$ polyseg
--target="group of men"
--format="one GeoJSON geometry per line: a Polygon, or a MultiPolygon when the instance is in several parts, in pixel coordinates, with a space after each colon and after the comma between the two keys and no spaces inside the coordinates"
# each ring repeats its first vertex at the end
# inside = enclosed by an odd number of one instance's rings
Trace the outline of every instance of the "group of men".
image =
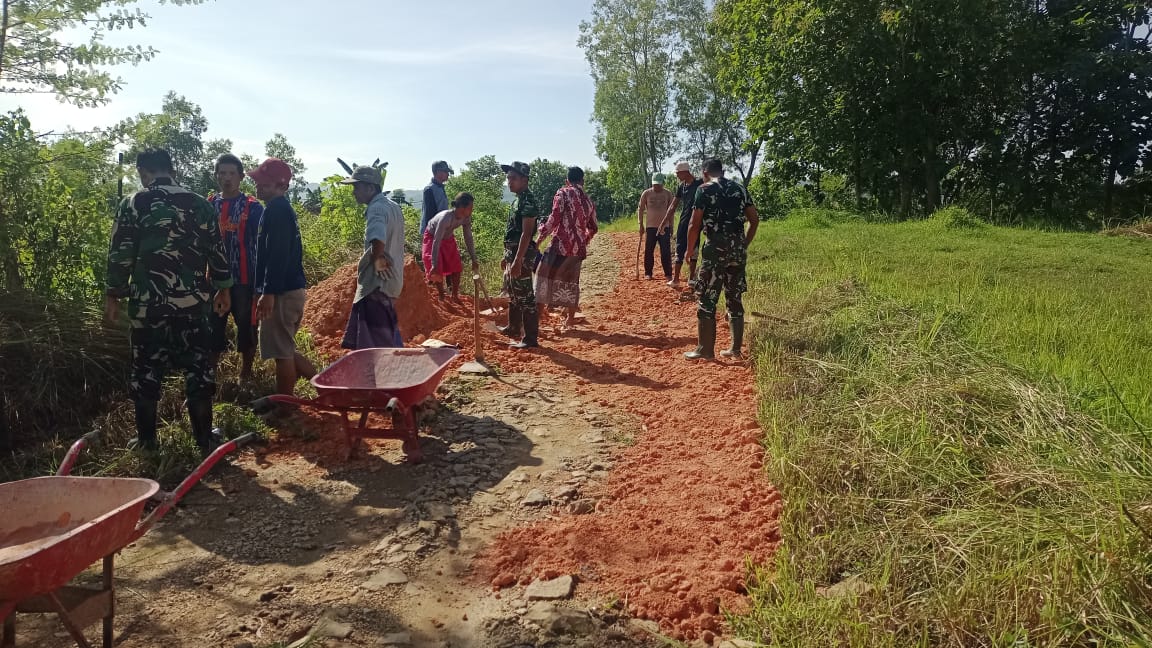
{"type": "MultiPolygon", "coordinates": [[[[137,154],[136,167],[143,189],[122,200],[114,219],[108,260],[105,317],[112,324],[119,320],[122,302],[126,297],[132,356],[130,394],[135,406],[136,445],[145,451],[157,449],[157,412],[164,375],[173,370],[184,372],[186,405],[195,442],[203,455],[211,452],[218,443],[211,424],[217,365],[227,346],[227,317],[235,320],[242,379],[251,378],[257,344],[262,359],[275,361],[276,393],[291,394],[299,377],[311,378],[317,370],[296,348],[296,339],[307,299],[302,244],[297,216],[287,196],[294,173],[286,162],[272,157],[247,173],[257,188],[255,198],[239,191],[246,171],[240,158],[227,153],[216,160],[214,169],[219,191],[206,199],[176,184],[171,156],[167,151],[152,149],[137,154]]],[[[359,268],[357,289],[344,341],[346,348],[401,345],[393,300],[401,295],[404,243],[403,216],[399,206],[383,197],[381,173],[371,167],[360,167],[345,182],[366,210],[365,250],[359,268]]]]}
{"type": "Polygon", "coordinates": [[[669,287],[679,287],[684,261],[689,263],[689,280],[698,302],[698,344],[696,349],[684,355],[691,360],[714,358],[716,336],[716,312],[720,295],[724,293],[732,340],[731,347],[720,354],[724,357],[740,357],[744,330],[743,293],[747,290],[746,275],[747,249],[755,237],[759,221],[758,214],[743,186],[727,178],[721,160],[711,158],[703,166],[703,178],[696,178],[689,163],[680,161],[675,168],[679,186],[674,194],[665,188],[665,176],[659,172],[652,176],[652,187],[642,193],[637,212],[640,232],[645,237],[644,269],[647,279],[653,279],[655,248],[660,247],[662,268],[669,287]],[[681,215],[676,230],[676,252],[674,269],[671,254],[671,230],[678,207],[681,215]],[[701,233],[707,238],[701,251],[701,233]],[[697,274],[698,254],[701,261],[697,274]]]}
{"type": "MultiPolygon", "coordinates": [[[[302,243],[297,216],[287,195],[294,174],[288,164],[272,157],[246,173],[241,159],[228,153],[217,158],[214,171],[219,190],[206,199],[174,183],[171,156],[164,150],[146,150],[137,155],[136,166],[143,189],[124,199],[117,210],[109,252],[105,309],[108,321],[118,321],[124,297],[131,326],[132,369],[130,391],[135,408],[138,447],[157,448],[157,412],[164,375],[173,369],[184,372],[187,409],[195,442],[205,455],[218,443],[211,428],[216,369],[227,344],[227,317],[234,319],[243,380],[251,377],[257,345],[262,359],[275,361],[277,393],[291,394],[298,379],[315,376],[316,369],[295,347],[307,297],[302,243]],[[239,189],[246,174],[256,185],[256,197],[246,195],[239,189]]],[[[744,188],[726,178],[720,161],[711,159],[703,166],[703,179],[697,180],[686,162],[676,166],[679,187],[673,196],[658,173],[640,201],[639,218],[649,241],[646,271],[652,277],[654,246],[661,245],[665,275],[670,285],[678,286],[683,262],[689,260],[689,273],[698,301],[698,345],[688,359],[714,357],[717,302],[724,292],[733,341],[725,356],[739,356],[743,332],[746,250],[757,232],[758,216],[744,188]],[[669,232],[676,208],[681,208],[674,274],[669,259],[669,232]],[[701,234],[706,236],[697,273],[696,258],[701,234]]],[[[584,189],[584,171],[573,166],[542,225],[539,203],[528,187],[531,168],[520,161],[501,166],[514,197],[505,229],[502,266],[509,299],[509,323],[500,329],[518,350],[538,347],[541,314],[557,307],[570,322],[579,304],[580,268],[597,229],[596,209],[584,189]],[[552,242],[542,254],[540,245],[549,237],[552,242]]],[[[357,287],[342,345],[349,349],[403,346],[395,305],[403,290],[404,220],[401,208],[384,194],[379,170],[360,166],[344,181],[365,209],[364,247],[357,271],[357,287]]],[[[443,185],[453,170],[442,160],[433,165],[433,180],[425,191],[425,217],[448,208],[443,185]]]]}

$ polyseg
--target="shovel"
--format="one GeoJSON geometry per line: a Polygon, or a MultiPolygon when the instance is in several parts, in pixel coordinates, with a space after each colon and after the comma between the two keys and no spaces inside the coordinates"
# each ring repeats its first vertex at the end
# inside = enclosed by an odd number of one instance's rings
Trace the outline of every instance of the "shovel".
{"type": "Polygon", "coordinates": [[[473,360],[462,365],[459,370],[460,374],[477,375],[492,375],[492,371],[484,362],[480,329],[479,296],[483,285],[479,274],[474,274],[473,278],[475,286],[474,311],[474,356],[473,360]]]}

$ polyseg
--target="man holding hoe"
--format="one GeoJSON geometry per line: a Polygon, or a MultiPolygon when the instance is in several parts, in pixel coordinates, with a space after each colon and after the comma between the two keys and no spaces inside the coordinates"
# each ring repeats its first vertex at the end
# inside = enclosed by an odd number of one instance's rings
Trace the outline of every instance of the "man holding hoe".
{"type": "Polygon", "coordinates": [[[688,249],[695,249],[702,231],[708,239],[702,246],[700,270],[696,285],[698,296],[698,347],[684,356],[690,360],[714,358],[716,334],[716,311],[721,291],[724,293],[732,336],[732,344],[722,357],[740,358],[744,326],[744,310],[741,297],[747,288],[746,277],[747,249],[755,237],[759,222],[758,214],[744,187],[726,178],[721,160],[711,159],[704,166],[705,182],[696,194],[688,240],[688,249]]]}
{"type": "Polygon", "coordinates": [[[674,265],[674,276],[667,284],[675,288],[679,286],[683,266],[686,256],[689,264],[688,283],[693,282],[696,278],[698,247],[688,249],[688,236],[696,192],[705,182],[692,174],[690,165],[686,162],[681,162],[676,165],[676,174],[679,184],[664,220],[660,225],[661,229],[670,228],[675,221],[675,214],[677,207],[681,208],[680,218],[676,228],[676,243],[674,265]]]}

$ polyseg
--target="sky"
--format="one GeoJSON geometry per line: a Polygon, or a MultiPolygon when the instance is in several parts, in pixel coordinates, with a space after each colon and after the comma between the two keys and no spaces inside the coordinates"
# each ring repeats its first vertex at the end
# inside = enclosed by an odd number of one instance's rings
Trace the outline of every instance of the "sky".
{"type": "Polygon", "coordinates": [[[431,162],[444,158],[459,172],[466,161],[491,153],[502,161],[544,159],[598,168],[591,117],[594,87],[577,41],[579,23],[590,15],[591,0],[448,0],[411,2],[338,0],[326,3],[295,0],[209,0],[203,5],[175,7],[146,0],[137,5],[152,17],[145,28],[109,33],[105,43],[150,45],[160,52],[151,62],[112,69],[124,85],[106,106],[81,109],[59,103],[51,95],[0,95],[0,111],[23,106],[37,132],[104,127],[142,112],[158,112],[165,92],[173,90],[200,106],[210,125],[204,139],[231,138],[236,151],[263,157],[265,143],[274,132],[282,132],[298,152],[311,182],[342,171],[335,158],[366,164],[378,157],[389,162],[386,189],[423,187],[429,180],[431,162]]]}

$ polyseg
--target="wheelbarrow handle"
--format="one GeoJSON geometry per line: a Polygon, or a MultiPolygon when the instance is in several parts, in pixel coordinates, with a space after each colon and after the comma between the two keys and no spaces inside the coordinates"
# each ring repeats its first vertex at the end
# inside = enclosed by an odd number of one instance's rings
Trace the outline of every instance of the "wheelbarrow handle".
{"type": "Polygon", "coordinates": [[[81,453],[88,447],[96,444],[99,439],[99,435],[98,431],[94,430],[84,435],[73,444],[66,454],[56,474],[58,476],[66,476],[70,475],[81,453]]]}
{"type": "Polygon", "coordinates": [[[201,480],[223,457],[255,439],[257,435],[253,433],[248,433],[222,444],[214,451],[163,500],[161,504],[142,520],[138,524],[136,528],[136,537],[142,536],[173,507],[181,500],[183,496],[201,480]]]}

